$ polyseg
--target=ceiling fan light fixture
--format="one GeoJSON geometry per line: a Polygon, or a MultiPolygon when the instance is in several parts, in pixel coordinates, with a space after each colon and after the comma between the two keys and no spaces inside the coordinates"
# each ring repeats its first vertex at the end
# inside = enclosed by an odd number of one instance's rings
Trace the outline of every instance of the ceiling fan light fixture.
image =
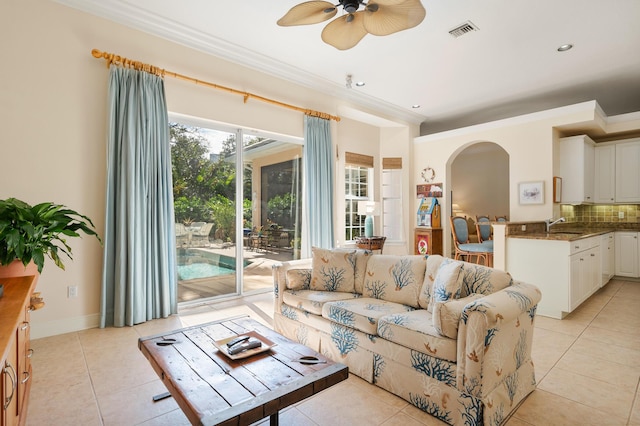
{"type": "Polygon", "coordinates": [[[321,0],[314,0],[301,3],[291,8],[277,23],[282,26],[304,25],[318,23],[328,20],[336,15],[338,6],[342,6],[345,14],[335,19],[325,26],[322,32],[322,40],[340,50],[346,50],[355,46],[368,33],[380,36],[387,35],[414,27],[421,23],[427,14],[420,0],[370,0],[366,2],[362,0],[339,0],[338,4],[334,4],[321,0]],[[362,4],[364,10],[358,10],[362,4]]]}

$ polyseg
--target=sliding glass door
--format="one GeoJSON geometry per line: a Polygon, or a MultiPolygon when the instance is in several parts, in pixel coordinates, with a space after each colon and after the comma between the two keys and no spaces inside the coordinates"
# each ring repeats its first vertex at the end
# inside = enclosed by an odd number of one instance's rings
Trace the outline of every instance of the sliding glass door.
{"type": "Polygon", "coordinates": [[[229,131],[213,125],[185,120],[188,124],[175,122],[171,124],[172,149],[178,268],[178,301],[185,303],[255,292],[272,291],[271,271],[273,263],[299,258],[301,227],[301,166],[302,144],[254,133],[248,134],[242,129],[229,131]],[[238,153],[237,140],[242,140],[242,148],[238,153]]]}

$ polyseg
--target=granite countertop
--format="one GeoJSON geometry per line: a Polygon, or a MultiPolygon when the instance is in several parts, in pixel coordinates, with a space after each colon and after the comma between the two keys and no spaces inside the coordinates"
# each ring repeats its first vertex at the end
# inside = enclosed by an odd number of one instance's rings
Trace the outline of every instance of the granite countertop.
{"type": "Polygon", "coordinates": [[[640,227],[634,223],[599,224],[596,226],[591,226],[594,224],[583,224],[579,223],[559,224],[552,226],[551,231],[547,234],[545,222],[521,222],[517,223],[511,222],[515,227],[509,227],[506,237],[509,238],[530,239],[564,241],[573,241],[597,236],[611,232],[619,231],[640,232],[640,227]],[[527,225],[527,231],[521,231],[521,225],[527,225]]]}
{"type": "Polygon", "coordinates": [[[536,232],[513,235],[508,235],[507,238],[534,239],[542,240],[573,241],[596,236],[615,231],[615,229],[595,228],[585,228],[579,229],[575,228],[569,229],[552,229],[550,233],[542,232],[536,232]]]}

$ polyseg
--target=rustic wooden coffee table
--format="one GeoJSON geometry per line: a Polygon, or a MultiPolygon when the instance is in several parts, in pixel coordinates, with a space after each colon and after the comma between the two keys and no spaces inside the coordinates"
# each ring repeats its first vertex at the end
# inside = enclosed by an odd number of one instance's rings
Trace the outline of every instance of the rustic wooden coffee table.
{"type": "Polygon", "coordinates": [[[317,393],[348,378],[348,367],[334,362],[309,348],[288,339],[246,316],[213,322],[140,339],[138,346],[193,425],[241,425],[250,424],[269,416],[272,425],[278,425],[278,411],[317,393]],[[213,342],[254,331],[276,344],[270,350],[242,359],[234,360],[223,354],[214,346],[213,342]],[[300,362],[301,357],[316,357],[320,363],[308,364],[300,362]]]}

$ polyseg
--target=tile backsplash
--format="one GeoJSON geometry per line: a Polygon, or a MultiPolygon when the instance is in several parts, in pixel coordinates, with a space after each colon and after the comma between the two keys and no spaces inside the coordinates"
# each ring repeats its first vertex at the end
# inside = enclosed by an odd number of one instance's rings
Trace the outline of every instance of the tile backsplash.
{"type": "Polygon", "coordinates": [[[569,223],[579,222],[589,225],[593,225],[609,223],[618,224],[636,224],[640,223],[640,205],[561,205],[561,214],[566,218],[569,223]],[[619,217],[622,211],[623,218],[619,217]]]}

